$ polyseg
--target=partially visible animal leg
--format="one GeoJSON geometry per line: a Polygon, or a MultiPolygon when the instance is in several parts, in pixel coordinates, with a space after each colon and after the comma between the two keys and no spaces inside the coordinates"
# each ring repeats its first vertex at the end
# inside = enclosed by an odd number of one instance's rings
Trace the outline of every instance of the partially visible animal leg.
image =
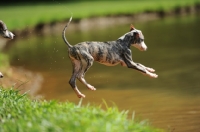
{"type": "Polygon", "coordinates": [[[69,81],[69,83],[79,98],[85,98],[85,95],[81,93],[78,89],[77,85],[76,84],[76,79],[79,74],[80,74],[81,68],[81,62],[78,60],[70,60],[72,61],[73,71],[72,75],[69,81]]]}
{"type": "Polygon", "coordinates": [[[129,68],[135,69],[145,74],[146,75],[147,75],[153,78],[157,78],[159,76],[156,74],[151,72],[154,72],[155,70],[151,68],[145,67],[144,65],[137,63],[133,62],[132,57],[131,50],[126,50],[128,51],[124,54],[124,58],[122,59],[125,61],[120,63],[123,65],[125,65],[129,68]]]}
{"type": "Polygon", "coordinates": [[[94,59],[93,58],[90,54],[86,53],[80,53],[82,54],[81,59],[81,65],[82,63],[81,71],[77,77],[78,80],[85,85],[88,89],[92,90],[96,90],[96,88],[93,88],[95,87],[87,83],[84,77],[85,74],[88,70],[93,64],[94,59]]]}
{"type": "Polygon", "coordinates": [[[154,72],[156,71],[152,68],[147,67],[139,63],[136,64],[138,65],[145,68],[145,69],[150,72],[154,72]]]}

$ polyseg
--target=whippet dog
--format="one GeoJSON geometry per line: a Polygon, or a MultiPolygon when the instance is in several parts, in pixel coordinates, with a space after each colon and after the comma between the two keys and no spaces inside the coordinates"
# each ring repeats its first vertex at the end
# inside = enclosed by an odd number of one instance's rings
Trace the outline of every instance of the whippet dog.
{"type": "Polygon", "coordinates": [[[72,63],[73,69],[72,75],[70,81],[69,79],[69,83],[79,98],[83,98],[86,96],[85,95],[81,93],[76,85],[76,79],[77,79],[85,85],[88,89],[92,90],[96,90],[93,85],[88,84],[84,78],[84,76],[88,69],[92,66],[94,61],[96,61],[102,64],[109,66],[114,66],[118,64],[120,64],[123,66],[137,70],[144,74],[145,74],[153,78],[157,78],[158,74],[152,73],[156,71],[152,68],[147,67],[141,64],[133,62],[132,57],[131,46],[133,46],[142,51],[146,51],[147,47],[144,42],[144,37],[141,31],[134,28],[132,24],[130,29],[131,30],[119,38],[115,41],[99,42],[82,42],[75,45],[74,46],[70,45],[65,36],[65,32],[72,19],[72,16],[69,21],[63,30],[62,35],[64,42],[67,44],[69,57],[72,63]]]}
{"type": "MultiPolygon", "coordinates": [[[[13,39],[15,35],[7,29],[7,28],[6,24],[2,21],[0,19],[0,36],[4,37],[5,38],[13,39]]],[[[3,75],[0,71],[0,78],[3,78],[3,75]]]]}

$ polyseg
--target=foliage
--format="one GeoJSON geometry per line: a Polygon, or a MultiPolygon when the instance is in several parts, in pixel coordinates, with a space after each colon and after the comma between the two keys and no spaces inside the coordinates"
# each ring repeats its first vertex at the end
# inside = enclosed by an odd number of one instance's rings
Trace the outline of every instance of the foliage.
{"type": "Polygon", "coordinates": [[[26,94],[19,94],[19,91],[11,89],[7,90],[1,88],[0,91],[1,96],[0,97],[0,132],[25,132],[23,131],[31,132],[40,132],[38,131],[47,132],[64,132],[64,131],[68,132],[72,131],[79,132],[89,132],[93,131],[98,132],[114,132],[118,131],[129,132],[129,131],[133,132],[159,132],[163,130],[154,129],[148,126],[141,123],[137,123],[133,121],[127,119],[127,111],[119,112],[116,107],[107,107],[107,111],[103,110],[99,107],[89,106],[90,105],[85,106],[81,106],[81,102],[77,105],[69,102],[63,103],[59,103],[56,101],[46,101],[30,100],[26,94]]]}
{"type": "Polygon", "coordinates": [[[0,15],[2,20],[7,23],[9,29],[21,29],[33,27],[38,24],[45,23],[52,23],[58,21],[68,20],[72,11],[73,15],[73,18],[77,20],[84,18],[92,17],[97,16],[120,15],[132,15],[137,13],[153,11],[168,11],[175,8],[180,7],[193,5],[200,2],[200,0],[144,0],[131,0],[127,1],[121,0],[116,1],[94,1],[72,2],[60,2],[56,1],[53,3],[48,3],[44,4],[40,3],[28,4],[21,4],[15,5],[15,4],[4,6],[6,5],[0,5],[0,15]]]}

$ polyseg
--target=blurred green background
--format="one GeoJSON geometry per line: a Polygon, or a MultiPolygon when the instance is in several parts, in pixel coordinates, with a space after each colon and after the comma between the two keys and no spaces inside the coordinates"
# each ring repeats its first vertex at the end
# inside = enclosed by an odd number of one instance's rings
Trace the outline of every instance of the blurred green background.
{"type": "Polygon", "coordinates": [[[20,0],[20,1],[9,0],[7,1],[1,1],[3,2],[0,6],[0,16],[2,20],[6,23],[11,30],[16,29],[20,30],[28,27],[32,27],[38,24],[44,23],[48,23],[66,20],[70,17],[72,11],[73,15],[73,18],[77,20],[84,18],[99,16],[125,15],[131,15],[143,12],[155,12],[153,11],[161,12],[165,12],[183,7],[189,7],[199,3],[199,0],[112,0],[108,1],[104,0],[104,1],[93,0],[89,1],[81,0],[72,1],[62,0],[52,1],[42,0],[44,1],[38,0],[30,2],[20,0]]]}

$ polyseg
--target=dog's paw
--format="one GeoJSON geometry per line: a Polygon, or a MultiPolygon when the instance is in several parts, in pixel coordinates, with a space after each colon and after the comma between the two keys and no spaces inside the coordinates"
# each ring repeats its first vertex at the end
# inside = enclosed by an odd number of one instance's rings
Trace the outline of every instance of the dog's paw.
{"type": "Polygon", "coordinates": [[[154,73],[149,72],[146,74],[153,78],[157,78],[158,76],[158,75],[154,73]]]}
{"type": "Polygon", "coordinates": [[[154,72],[156,71],[152,68],[146,67],[146,70],[150,72],[154,72]]]}
{"type": "Polygon", "coordinates": [[[85,98],[86,96],[84,94],[80,93],[76,95],[79,97],[77,98],[85,98]]]}
{"type": "Polygon", "coordinates": [[[75,92],[79,99],[80,98],[85,98],[85,95],[80,92],[77,87],[75,88],[74,89],[75,92]]]}
{"type": "Polygon", "coordinates": [[[87,84],[87,88],[94,91],[97,89],[95,87],[89,84],[87,84]]]}
{"type": "Polygon", "coordinates": [[[155,74],[151,77],[153,78],[157,78],[158,76],[159,75],[155,74]]]}

